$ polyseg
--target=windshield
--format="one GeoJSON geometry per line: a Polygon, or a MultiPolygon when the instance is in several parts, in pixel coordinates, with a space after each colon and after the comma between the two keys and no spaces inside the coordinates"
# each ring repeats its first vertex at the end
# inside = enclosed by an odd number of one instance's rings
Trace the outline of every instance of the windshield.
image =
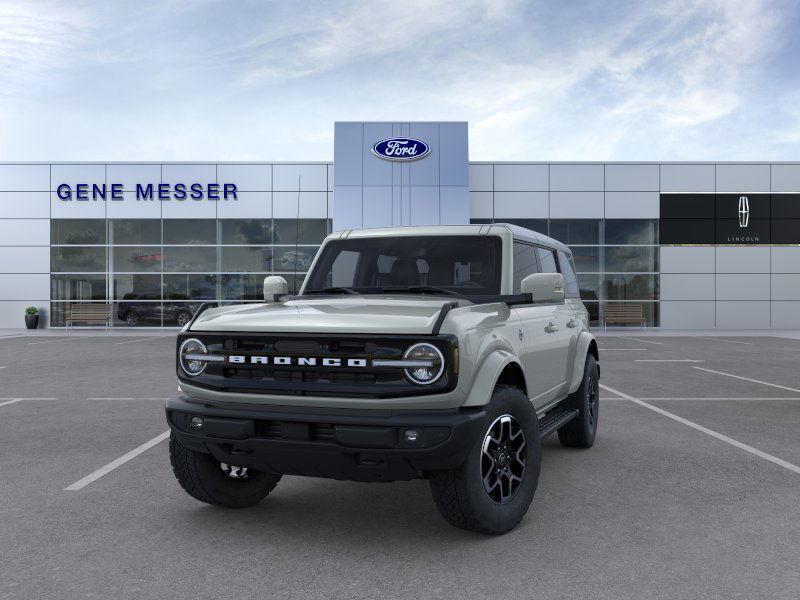
{"type": "Polygon", "coordinates": [[[366,238],[332,241],[325,245],[315,267],[309,275],[304,293],[423,293],[470,296],[499,295],[500,289],[502,244],[500,238],[496,236],[400,236],[392,238],[366,238]]]}

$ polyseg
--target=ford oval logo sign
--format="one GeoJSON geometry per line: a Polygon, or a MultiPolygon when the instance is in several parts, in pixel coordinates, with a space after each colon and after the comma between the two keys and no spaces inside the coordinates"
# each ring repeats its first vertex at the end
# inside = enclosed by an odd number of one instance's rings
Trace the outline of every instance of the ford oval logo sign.
{"type": "Polygon", "coordinates": [[[372,152],[380,158],[392,161],[411,161],[420,159],[424,157],[430,152],[430,148],[426,142],[408,137],[395,137],[378,141],[372,148],[372,152]]]}

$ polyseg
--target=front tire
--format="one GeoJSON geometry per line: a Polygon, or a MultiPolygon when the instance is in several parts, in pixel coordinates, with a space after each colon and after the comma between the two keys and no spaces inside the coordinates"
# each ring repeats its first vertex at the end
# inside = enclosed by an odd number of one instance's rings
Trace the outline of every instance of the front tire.
{"type": "Polygon", "coordinates": [[[430,485],[434,501],[442,516],[451,524],[462,529],[491,534],[502,534],[514,528],[526,514],[536,490],[540,469],[540,437],[537,417],[529,400],[521,390],[499,384],[493,393],[487,416],[479,438],[475,440],[465,463],[455,469],[430,473],[430,485]]]}
{"type": "Polygon", "coordinates": [[[169,446],[170,460],[174,474],[181,486],[189,495],[202,502],[228,508],[244,508],[257,504],[272,491],[281,479],[281,475],[262,472],[221,463],[208,454],[192,450],[184,446],[172,432],[169,446]]]}
{"type": "Polygon", "coordinates": [[[134,326],[138,325],[139,319],[139,314],[135,311],[132,310],[125,314],[125,321],[126,325],[130,326],[134,326]]]}
{"type": "Polygon", "coordinates": [[[583,380],[579,388],[564,403],[565,407],[578,409],[578,416],[558,430],[558,436],[562,446],[588,448],[593,445],[596,435],[599,412],[599,372],[594,355],[588,354],[586,358],[583,380]]]}

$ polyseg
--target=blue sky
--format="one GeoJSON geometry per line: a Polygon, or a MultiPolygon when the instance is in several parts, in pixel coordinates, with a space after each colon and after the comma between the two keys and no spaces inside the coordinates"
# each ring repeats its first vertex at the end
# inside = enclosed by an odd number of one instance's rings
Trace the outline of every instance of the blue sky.
{"type": "Polygon", "coordinates": [[[0,160],[331,160],[334,120],[468,120],[471,160],[800,160],[799,2],[778,0],[683,0],[652,2],[586,1],[516,2],[511,0],[222,2],[207,1],[107,2],[0,0],[0,160]]]}

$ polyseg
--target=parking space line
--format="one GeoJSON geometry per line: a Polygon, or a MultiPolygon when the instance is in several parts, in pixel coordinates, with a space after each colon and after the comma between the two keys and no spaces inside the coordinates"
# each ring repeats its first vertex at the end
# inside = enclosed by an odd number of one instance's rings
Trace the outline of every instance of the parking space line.
{"type": "Polygon", "coordinates": [[[86,339],[90,339],[99,336],[75,336],[77,337],[64,338],[53,340],[48,340],[33,342],[29,342],[28,346],[29,345],[33,345],[51,343],[55,343],[67,341],[72,341],[86,339]]]}
{"type": "Polygon", "coordinates": [[[623,398],[653,411],[710,436],[775,464],[795,473],[800,475],[800,467],[724,435],[693,422],[648,403],[602,384],[599,384],[600,388],[618,395],[623,398]]]}
{"type": "Polygon", "coordinates": [[[745,377],[733,374],[700,367],[692,367],[695,369],[716,374],[760,384],[776,388],[800,393],[800,389],[790,387],[745,377]]]}
{"type": "Polygon", "coordinates": [[[647,349],[645,348],[607,348],[601,347],[601,351],[605,352],[610,351],[647,351],[647,349]]]}
{"type": "Polygon", "coordinates": [[[0,369],[4,369],[8,367],[6,366],[0,366],[0,369]]]}
{"type": "Polygon", "coordinates": [[[78,491],[84,488],[149,449],[168,438],[170,433],[168,430],[118,458],[76,482],[64,488],[64,491],[78,491]]]}
{"type": "Polygon", "coordinates": [[[614,336],[622,339],[626,339],[640,342],[658,345],[663,345],[663,342],[659,342],[648,340],[638,338],[623,336],[614,336]]]}
{"type": "Polygon", "coordinates": [[[15,398],[0,398],[0,407],[24,401],[36,400],[39,401],[53,401],[59,399],[54,397],[17,397],[15,398]]]}
{"type": "Polygon", "coordinates": [[[736,340],[732,340],[720,338],[707,337],[699,336],[692,336],[701,339],[710,340],[728,343],[738,344],[745,345],[753,345],[753,342],[744,342],[736,340]]]}
{"type": "Polygon", "coordinates": [[[0,402],[0,407],[16,403],[17,403],[23,400],[21,399],[14,399],[3,402],[0,402]]]}
{"type": "Polygon", "coordinates": [[[152,337],[137,339],[121,342],[116,343],[116,345],[128,344],[133,343],[144,341],[157,339],[161,339],[163,337],[168,337],[166,336],[159,336],[155,337],[152,337]]]}
{"type": "Polygon", "coordinates": [[[110,401],[119,400],[123,401],[128,400],[154,400],[165,401],[170,399],[167,397],[90,397],[86,400],[110,401]]]}
{"type": "Polygon", "coordinates": [[[686,363],[698,363],[705,362],[704,360],[690,359],[635,359],[634,362],[663,362],[686,363]]]}
{"type": "Polygon", "coordinates": [[[664,400],[671,401],[739,401],[781,401],[785,400],[794,401],[800,401],[800,397],[650,397],[648,398],[639,398],[640,400],[655,401],[660,401],[664,400]]]}

